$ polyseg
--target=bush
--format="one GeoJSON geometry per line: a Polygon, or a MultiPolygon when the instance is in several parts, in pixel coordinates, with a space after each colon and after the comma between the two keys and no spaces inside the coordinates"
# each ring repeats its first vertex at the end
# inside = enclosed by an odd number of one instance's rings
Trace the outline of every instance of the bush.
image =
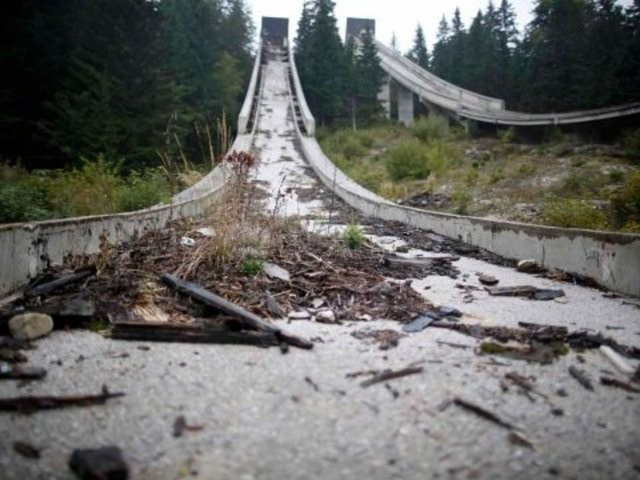
{"type": "Polygon", "coordinates": [[[450,134],[450,128],[448,119],[444,117],[433,115],[426,117],[421,117],[412,124],[411,129],[413,135],[420,140],[424,142],[430,142],[436,140],[440,140],[448,138],[450,134]]]}
{"type": "Polygon", "coordinates": [[[640,162],[640,129],[636,129],[629,132],[624,136],[623,140],[623,144],[625,155],[629,158],[640,162]]]}
{"type": "Polygon", "coordinates": [[[518,137],[517,134],[517,130],[513,126],[506,129],[504,130],[499,133],[499,137],[501,142],[507,144],[515,143],[516,142],[518,137]]]}
{"type": "Polygon", "coordinates": [[[392,148],[388,153],[388,159],[386,163],[387,172],[394,181],[398,181],[407,178],[422,179],[428,177],[430,172],[429,165],[429,149],[416,140],[412,140],[392,148]]]}
{"type": "Polygon", "coordinates": [[[51,207],[48,195],[48,176],[46,171],[39,171],[29,174],[23,169],[19,167],[0,164],[0,223],[31,221],[43,220],[49,217],[51,207]]]}
{"type": "Polygon", "coordinates": [[[472,198],[468,192],[464,189],[456,189],[452,195],[452,200],[454,213],[461,215],[467,215],[469,212],[469,206],[472,202],[472,198]]]}
{"type": "Polygon", "coordinates": [[[119,164],[111,165],[101,154],[93,162],[83,159],[81,168],[59,173],[50,184],[49,194],[55,215],[59,217],[72,216],[81,216],[116,212],[118,204],[118,195],[123,183],[119,173],[119,164]]]}
{"type": "Polygon", "coordinates": [[[117,210],[125,212],[132,211],[150,207],[157,204],[170,201],[171,197],[171,185],[164,172],[160,169],[150,169],[143,173],[139,172],[133,172],[127,177],[126,181],[120,188],[117,198],[117,210]]]}
{"type": "Polygon", "coordinates": [[[592,204],[585,201],[569,199],[551,199],[544,204],[543,211],[543,222],[548,225],[572,228],[581,228],[597,230],[602,230],[608,228],[608,220],[606,214],[598,209],[592,204]]]}
{"type": "Polygon", "coordinates": [[[621,226],[626,230],[625,225],[635,222],[640,224],[640,172],[634,172],[623,186],[611,196],[611,202],[613,210],[614,221],[617,226],[621,226]]]}

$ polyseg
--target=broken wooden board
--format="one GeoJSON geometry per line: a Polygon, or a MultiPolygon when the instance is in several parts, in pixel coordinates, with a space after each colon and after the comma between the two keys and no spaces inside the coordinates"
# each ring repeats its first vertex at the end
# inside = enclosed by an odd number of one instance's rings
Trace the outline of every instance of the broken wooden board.
{"type": "Polygon", "coordinates": [[[48,294],[63,287],[89,277],[96,273],[95,267],[92,267],[80,270],[71,274],[66,275],[49,282],[43,283],[30,288],[24,291],[24,297],[26,298],[39,296],[48,294]]]}
{"type": "Polygon", "coordinates": [[[388,265],[400,266],[407,265],[405,266],[424,267],[429,267],[439,263],[448,263],[458,261],[460,257],[452,256],[433,257],[425,258],[409,258],[397,256],[385,255],[384,260],[388,265]]]}
{"type": "Polygon", "coordinates": [[[565,292],[560,289],[542,289],[528,285],[522,286],[494,287],[486,287],[485,290],[492,296],[512,296],[525,297],[536,300],[550,300],[564,296],[565,296],[565,292]]]}
{"type": "Polygon", "coordinates": [[[305,349],[309,349],[313,348],[313,343],[303,339],[282,332],[280,328],[274,326],[266,323],[260,317],[193,283],[184,281],[171,274],[164,274],[162,277],[163,282],[183,293],[207,305],[217,309],[239,320],[248,328],[273,334],[283,341],[290,345],[305,349]]]}
{"type": "Polygon", "coordinates": [[[233,331],[224,326],[197,327],[191,326],[171,325],[164,323],[128,323],[120,322],[112,325],[111,329],[108,335],[111,338],[121,340],[190,343],[239,344],[264,347],[279,346],[280,340],[274,332],[260,332],[252,330],[233,331]]]}
{"type": "Polygon", "coordinates": [[[95,395],[52,396],[29,396],[0,399],[0,411],[12,411],[27,414],[40,410],[65,408],[77,406],[81,407],[105,404],[107,400],[124,396],[124,393],[112,393],[103,387],[102,393],[95,395]]]}

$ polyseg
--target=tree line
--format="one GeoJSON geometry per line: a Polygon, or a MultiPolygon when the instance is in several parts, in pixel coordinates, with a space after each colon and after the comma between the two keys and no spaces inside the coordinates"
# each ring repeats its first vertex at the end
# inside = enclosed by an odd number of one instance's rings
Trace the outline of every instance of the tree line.
{"type": "Polygon", "coordinates": [[[244,0],[38,0],[1,1],[0,12],[0,134],[0,161],[18,162],[29,168],[51,168],[77,164],[82,158],[90,160],[102,155],[110,161],[122,162],[125,169],[135,169],[158,163],[157,153],[176,154],[180,152],[193,159],[203,158],[217,121],[224,115],[235,119],[251,72],[253,28],[244,0]]]}
{"type": "Polygon", "coordinates": [[[320,125],[326,125],[340,123],[349,123],[355,126],[359,122],[368,122],[380,116],[381,108],[377,98],[384,77],[374,40],[373,32],[365,32],[358,40],[350,37],[344,45],[341,40],[334,11],[336,2],[329,0],[307,0],[304,4],[294,43],[294,53],[299,75],[309,106],[320,125]]]}
{"type": "Polygon", "coordinates": [[[437,32],[437,39],[432,52],[428,51],[421,26],[417,27],[412,48],[406,55],[415,62],[439,76],[457,85],[480,93],[505,99],[509,108],[532,112],[563,111],[604,107],[640,100],[640,0],[634,0],[631,6],[624,8],[612,0],[535,0],[532,20],[523,32],[518,31],[514,10],[509,0],[502,0],[497,6],[490,0],[485,10],[479,10],[467,29],[457,8],[449,21],[443,16],[437,32]]]}

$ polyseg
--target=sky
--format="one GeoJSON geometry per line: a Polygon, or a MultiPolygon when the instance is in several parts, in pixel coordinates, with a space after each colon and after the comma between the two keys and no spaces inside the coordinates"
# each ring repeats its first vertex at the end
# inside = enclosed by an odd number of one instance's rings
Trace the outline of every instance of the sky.
{"type": "MultiPolygon", "coordinates": [[[[432,50],[439,22],[443,14],[450,20],[456,7],[459,7],[464,25],[468,28],[479,9],[485,10],[489,0],[334,0],[336,4],[335,11],[341,36],[345,33],[346,17],[372,18],[376,20],[376,38],[389,46],[394,32],[397,38],[397,44],[400,51],[405,52],[411,48],[417,24],[421,24],[425,33],[428,49],[432,50]]],[[[246,0],[252,11],[255,24],[259,33],[262,16],[289,17],[290,38],[295,36],[298,21],[304,0],[246,0]]],[[[521,33],[532,18],[531,12],[535,4],[534,0],[510,0],[515,10],[519,29],[521,33]]],[[[620,5],[630,5],[633,0],[621,0],[620,5]]],[[[494,5],[498,5],[501,0],[494,0],[494,5]]]]}

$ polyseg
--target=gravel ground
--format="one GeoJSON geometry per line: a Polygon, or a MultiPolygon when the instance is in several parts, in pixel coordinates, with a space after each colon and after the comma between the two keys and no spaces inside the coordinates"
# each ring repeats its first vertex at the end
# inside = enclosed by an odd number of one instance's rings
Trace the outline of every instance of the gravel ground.
{"type": "MultiPolygon", "coordinates": [[[[122,449],[134,479],[172,479],[193,477],[209,479],[344,478],[487,478],[640,479],[640,395],[600,385],[597,378],[604,372],[615,377],[615,368],[597,351],[565,355],[549,366],[477,355],[478,339],[434,327],[402,337],[397,348],[386,350],[350,335],[356,330],[400,329],[395,322],[379,321],[332,325],[300,321],[281,325],[291,332],[318,341],[312,351],[293,350],[286,356],[276,349],[220,345],[152,344],[113,341],[87,331],[56,332],[37,342],[38,348],[29,354],[30,364],[48,368],[46,380],[24,384],[0,382],[0,396],[98,393],[103,385],[127,395],[101,406],[44,412],[28,415],[0,414],[0,479],[73,479],[67,464],[72,449],[116,445],[122,449]],[[517,425],[534,448],[512,443],[509,431],[456,405],[441,408],[453,395],[472,400],[517,425]],[[348,378],[347,374],[369,370],[399,369],[420,361],[424,372],[364,388],[359,383],[368,376],[348,378]],[[514,385],[504,392],[500,380],[510,371],[532,378],[541,396],[526,397],[514,385]],[[20,457],[12,450],[13,441],[25,441],[43,450],[39,461],[20,457]],[[595,391],[587,391],[567,373],[571,364],[585,370],[594,381],[595,391]],[[203,427],[175,439],[172,422],[182,414],[190,425],[203,427]],[[454,343],[467,348],[457,348],[440,342],[454,343]],[[561,409],[563,415],[553,415],[552,409],[561,409]]],[[[569,326],[573,330],[592,328],[629,345],[640,345],[640,310],[620,299],[604,298],[600,291],[534,277],[464,257],[456,264],[463,274],[459,280],[433,276],[414,281],[413,286],[436,304],[454,305],[465,313],[465,321],[511,326],[523,321],[569,326]],[[568,296],[549,302],[490,297],[484,291],[473,291],[473,303],[464,303],[456,282],[478,285],[476,271],[494,275],[502,285],[526,284],[564,289],[568,296]]],[[[275,198],[287,182],[314,185],[294,144],[285,80],[285,64],[273,60],[266,68],[256,143],[262,163],[256,176],[275,198]]],[[[285,195],[284,213],[323,215],[320,203],[305,204],[293,195],[285,195]]]]}

